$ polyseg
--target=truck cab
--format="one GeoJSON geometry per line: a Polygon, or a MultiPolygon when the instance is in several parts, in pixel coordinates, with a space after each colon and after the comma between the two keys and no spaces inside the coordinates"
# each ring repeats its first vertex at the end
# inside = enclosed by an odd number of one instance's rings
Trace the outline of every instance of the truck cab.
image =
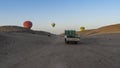
{"type": "Polygon", "coordinates": [[[77,35],[75,30],[65,30],[65,36],[64,34],[65,42],[66,44],[71,43],[75,43],[76,44],[80,41],[80,37],[77,35]]]}

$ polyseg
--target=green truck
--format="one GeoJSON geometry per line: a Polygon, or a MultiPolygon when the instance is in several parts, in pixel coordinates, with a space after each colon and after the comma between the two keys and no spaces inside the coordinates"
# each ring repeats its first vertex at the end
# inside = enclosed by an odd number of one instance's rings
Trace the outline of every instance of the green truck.
{"type": "Polygon", "coordinates": [[[71,43],[75,43],[76,44],[80,41],[80,37],[77,35],[75,30],[65,30],[65,36],[64,34],[65,42],[66,44],[71,43]]]}

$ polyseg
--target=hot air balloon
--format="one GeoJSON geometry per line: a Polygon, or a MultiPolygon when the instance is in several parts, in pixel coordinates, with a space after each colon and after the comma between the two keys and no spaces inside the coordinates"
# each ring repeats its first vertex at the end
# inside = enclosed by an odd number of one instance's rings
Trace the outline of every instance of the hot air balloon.
{"type": "Polygon", "coordinates": [[[25,21],[23,24],[24,28],[26,28],[31,29],[32,25],[32,22],[30,21],[25,21]]]}
{"type": "Polygon", "coordinates": [[[54,27],[55,27],[55,23],[52,23],[51,26],[54,27]]]}
{"type": "Polygon", "coordinates": [[[80,26],[80,31],[84,31],[85,29],[86,28],[82,26],[81,28],[80,26]]]}

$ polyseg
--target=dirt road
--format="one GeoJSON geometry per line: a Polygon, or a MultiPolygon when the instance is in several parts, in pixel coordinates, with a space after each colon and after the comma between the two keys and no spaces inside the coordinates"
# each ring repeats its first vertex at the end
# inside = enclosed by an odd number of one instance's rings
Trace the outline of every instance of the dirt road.
{"type": "Polygon", "coordinates": [[[30,34],[17,33],[13,33],[9,34],[4,34],[7,38],[9,42],[6,44],[2,42],[0,42],[1,43],[0,46],[4,45],[3,44],[7,46],[0,49],[0,68],[120,68],[120,58],[119,60],[120,54],[120,44],[118,40],[120,40],[120,36],[119,34],[107,35],[98,36],[86,37],[82,37],[80,42],[76,45],[77,44],[69,44],[69,45],[64,43],[64,38],[60,36],[55,36],[47,37],[49,36],[30,34]],[[116,39],[115,37],[116,35],[116,39]]]}

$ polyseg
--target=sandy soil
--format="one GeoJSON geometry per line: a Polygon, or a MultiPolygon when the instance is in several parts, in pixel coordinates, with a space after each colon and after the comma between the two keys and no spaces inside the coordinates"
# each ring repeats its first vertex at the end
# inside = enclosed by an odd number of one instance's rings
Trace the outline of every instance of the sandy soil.
{"type": "Polygon", "coordinates": [[[60,36],[53,36],[49,37],[45,35],[32,34],[26,33],[1,33],[0,36],[0,68],[120,68],[120,44],[119,39],[120,41],[120,35],[119,33],[111,34],[98,35],[85,37],[81,37],[81,41],[76,45],[77,44],[69,44],[69,45],[64,43],[64,38],[60,36]]]}

